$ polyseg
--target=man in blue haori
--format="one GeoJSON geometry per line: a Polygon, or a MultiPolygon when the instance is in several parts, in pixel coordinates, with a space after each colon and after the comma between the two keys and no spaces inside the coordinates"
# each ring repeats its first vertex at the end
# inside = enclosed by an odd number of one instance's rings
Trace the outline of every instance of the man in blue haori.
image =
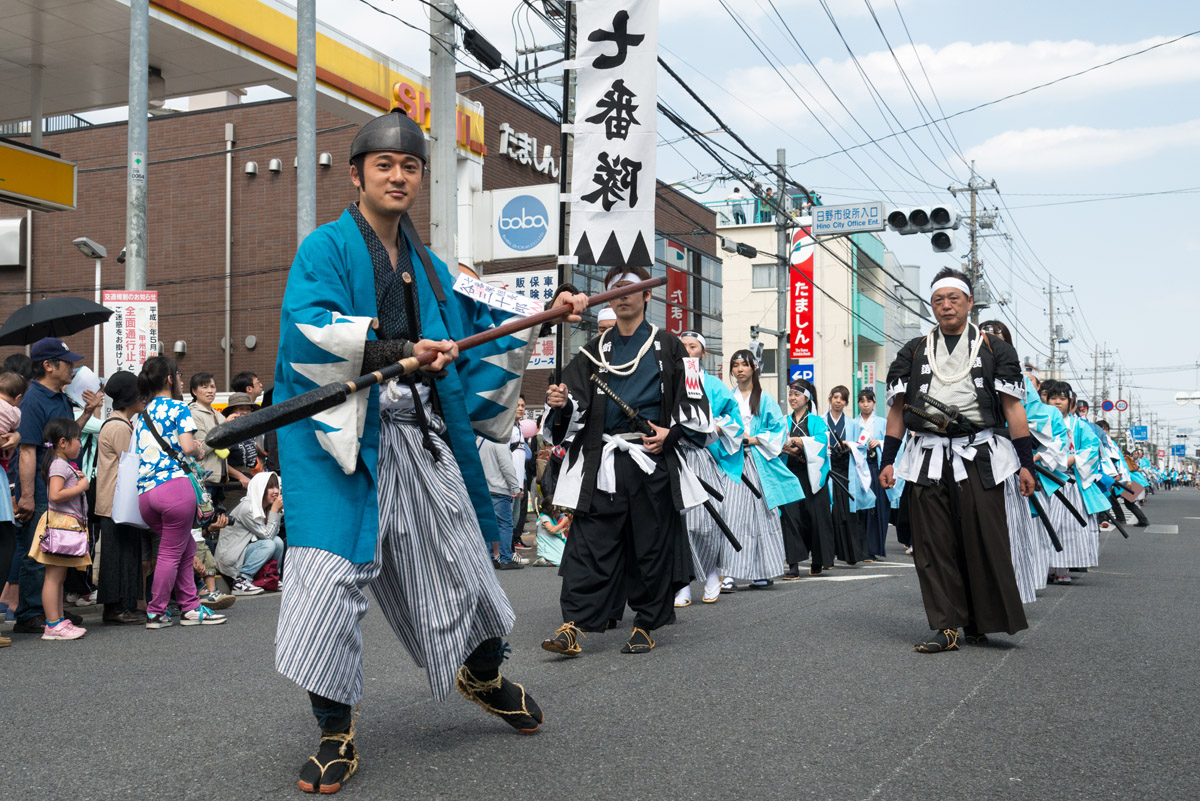
{"type": "MultiPolygon", "coordinates": [[[[395,111],[366,123],[356,136],[350,152],[350,177],[358,191],[358,202],[304,239],[293,262],[283,302],[274,398],[277,403],[332,381],[349,380],[411,356],[436,351],[436,360],[417,373],[352,396],[346,403],[279,430],[279,451],[292,479],[286,486],[289,544],[276,645],[276,669],[307,690],[322,734],[317,753],[302,766],[298,785],[306,792],[336,793],[358,767],[351,708],[361,700],[363,686],[361,620],[368,606],[363,590],[370,583],[383,614],[415,662],[426,669],[434,697],[442,701],[451,687],[523,733],[535,733],[544,716],[524,689],[498,673],[515,615],[494,574],[486,542],[501,537],[475,446],[475,432],[505,442],[511,429],[521,374],[528,357],[526,340],[509,335],[460,355],[453,340],[492,327],[509,315],[460,294],[446,265],[423,246],[407,213],[420,192],[427,158],[423,131],[405,115],[395,111]]],[[[555,301],[583,309],[584,297],[560,295],[555,301]]]]}

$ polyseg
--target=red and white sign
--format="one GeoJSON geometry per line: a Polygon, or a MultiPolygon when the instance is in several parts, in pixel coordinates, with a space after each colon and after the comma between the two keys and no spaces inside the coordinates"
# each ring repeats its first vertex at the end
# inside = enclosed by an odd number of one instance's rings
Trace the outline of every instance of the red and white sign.
{"type": "Polygon", "coordinates": [[[1159,449],[1157,453],[1159,459],[1160,458],[1161,459],[1166,457],[1166,453],[1165,449],[1159,449]]]}
{"type": "Polygon", "coordinates": [[[115,312],[103,326],[104,364],[105,377],[110,377],[121,371],[139,373],[144,362],[149,358],[158,355],[159,322],[158,317],[157,291],[123,291],[110,290],[102,292],[102,304],[115,312]]]}
{"type": "Polygon", "coordinates": [[[811,281],[815,260],[815,244],[807,228],[798,228],[793,235],[792,240],[791,263],[796,269],[791,270],[791,282],[789,300],[790,310],[789,327],[790,355],[791,359],[809,359],[814,357],[814,337],[813,286],[811,281]]]}
{"type": "Polygon", "coordinates": [[[1129,406],[1128,402],[1122,399],[1116,401],[1114,405],[1118,412],[1123,412],[1128,410],[1129,406]]]}
{"type": "MultiPolygon", "coordinates": [[[[557,271],[552,269],[521,272],[487,274],[482,277],[482,282],[499,290],[524,296],[536,300],[540,306],[552,301],[557,283],[557,271]]],[[[552,369],[555,363],[555,336],[551,336],[536,338],[526,369],[552,369]]]]}
{"type": "Polygon", "coordinates": [[[667,240],[665,251],[665,260],[667,264],[667,286],[666,330],[670,333],[677,335],[689,330],[688,311],[688,286],[690,275],[686,269],[685,253],[683,245],[667,240]]]}

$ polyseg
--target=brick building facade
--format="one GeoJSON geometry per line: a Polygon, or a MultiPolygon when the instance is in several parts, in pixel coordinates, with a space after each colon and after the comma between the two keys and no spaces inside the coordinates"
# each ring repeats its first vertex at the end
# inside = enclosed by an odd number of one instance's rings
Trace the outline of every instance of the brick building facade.
{"type": "MultiPolygon", "coordinates": [[[[204,370],[215,374],[219,390],[227,386],[221,342],[224,334],[225,123],[235,125],[232,179],[231,373],[249,369],[271,384],[279,332],[279,306],[295,247],[296,172],[294,168],[296,116],[294,100],[284,99],[151,118],[149,125],[147,288],[159,291],[160,337],[169,355],[176,340],[188,343],[179,366],[186,376],[204,370]],[[276,174],[267,169],[271,159],[280,159],[284,167],[276,174]],[[249,177],[244,169],[253,160],[259,173],[249,177]],[[245,344],[251,335],[258,341],[252,350],[245,344]]],[[[92,298],[94,264],[71,244],[83,235],[105,246],[109,254],[102,267],[102,289],[124,289],[125,267],[116,260],[125,236],[127,125],[116,123],[45,135],[41,146],[78,164],[77,209],[66,212],[32,214],[32,300],[61,294],[92,298]]],[[[483,170],[483,190],[549,183],[548,175],[500,154],[500,124],[502,120],[552,146],[555,159],[560,155],[558,124],[498,89],[484,86],[470,95],[484,104],[487,154],[483,170]]],[[[355,197],[345,157],[358,126],[325,112],[317,113],[317,153],[332,153],[332,167],[317,169],[317,222],[335,219],[355,197]]],[[[689,233],[716,226],[713,212],[661,184],[659,188],[683,213],[658,200],[657,227],[702,253],[716,257],[714,236],[689,233]]],[[[0,321],[25,303],[25,271],[19,268],[0,269],[0,321]]],[[[483,273],[554,267],[554,258],[476,265],[483,273]]],[[[526,385],[531,405],[541,402],[549,370],[530,373],[526,385]]],[[[428,237],[428,195],[426,191],[410,211],[418,231],[428,237]]],[[[73,349],[91,357],[93,331],[84,331],[67,339],[73,349]]],[[[482,85],[476,75],[459,75],[459,92],[482,85]]],[[[0,217],[24,216],[24,210],[0,203],[0,217]]]]}

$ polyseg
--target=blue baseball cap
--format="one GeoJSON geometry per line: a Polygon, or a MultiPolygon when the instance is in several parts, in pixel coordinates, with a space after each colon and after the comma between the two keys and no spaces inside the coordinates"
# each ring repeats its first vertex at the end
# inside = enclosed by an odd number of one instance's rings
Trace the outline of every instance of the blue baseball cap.
{"type": "Polygon", "coordinates": [[[60,360],[73,363],[81,361],[84,357],[78,353],[72,352],[64,341],[55,337],[46,337],[35,342],[31,347],[30,358],[34,363],[47,360],[60,360]]]}

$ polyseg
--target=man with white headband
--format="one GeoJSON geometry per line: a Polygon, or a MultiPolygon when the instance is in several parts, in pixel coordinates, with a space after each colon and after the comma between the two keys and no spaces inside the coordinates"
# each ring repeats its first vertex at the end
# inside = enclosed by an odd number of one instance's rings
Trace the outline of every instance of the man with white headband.
{"type": "MultiPolygon", "coordinates": [[[[686,439],[680,440],[680,450],[686,462],[700,479],[724,493],[729,481],[740,482],[743,468],[742,443],[744,428],[738,402],[724,382],[702,369],[706,394],[718,439],[706,448],[697,446],[686,439]]],[[[695,507],[685,512],[684,521],[688,534],[697,578],[704,577],[705,583],[702,601],[707,604],[715,603],[720,598],[721,584],[719,570],[727,562],[729,544],[711,513],[702,507],[695,507]]],[[[690,356],[700,361],[707,351],[706,340],[699,332],[685,331],[679,335],[690,356]]],[[[679,590],[675,598],[676,608],[691,605],[691,584],[679,590]]],[[[714,499],[714,508],[720,509],[720,504],[714,499]]]]}
{"type": "Polygon", "coordinates": [[[986,633],[1003,631],[1012,634],[1027,627],[1012,565],[1003,484],[1006,478],[1019,470],[1020,493],[1027,497],[1034,491],[1032,443],[1022,402],[1025,390],[1017,352],[1000,338],[986,335],[968,322],[973,301],[971,284],[965,274],[947,267],[934,276],[931,305],[939,326],[904,345],[889,369],[887,380],[888,420],[880,476],[882,487],[892,488],[900,477],[909,482],[909,507],[916,566],[927,618],[935,634],[915,646],[922,653],[958,650],[960,627],[969,645],[986,643],[986,633]],[[994,436],[992,430],[1007,421],[1012,440],[994,436]],[[896,459],[906,428],[909,439],[902,458],[896,459]]]}
{"type": "MultiPolygon", "coordinates": [[[[559,571],[563,581],[560,596],[563,625],[542,645],[545,650],[571,657],[580,654],[580,632],[602,632],[617,625],[626,600],[635,613],[634,629],[622,653],[645,654],[656,645],[651,632],[674,620],[673,594],[691,581],[692,565],[680,512],[703,503],[708,496],[676,450],[681,437],[705,447],[715,435],[698,359],[690,358],[680,339],[646,322],[645,313],[651,294],[643,291],[612,301],[617,325],[586,344],[563,372],[563,383],[548,387],[543,436],[554,445],[567,448],[554,492],[554,504],[576,512],[559,571]],[[603,381],[640,419],[634,422],[593,381],[593,376],[603,381]]],[[[643,267],[612,268],[605,279],[606,290],[650,278],[643,267]]]]}
{"type": "Polygon", "coordinates": [[[617,318],[615,313],[612,308],[606,307],[599,312],[597,316],[597,329],[602,332],[615,326],[617,318]]]}

